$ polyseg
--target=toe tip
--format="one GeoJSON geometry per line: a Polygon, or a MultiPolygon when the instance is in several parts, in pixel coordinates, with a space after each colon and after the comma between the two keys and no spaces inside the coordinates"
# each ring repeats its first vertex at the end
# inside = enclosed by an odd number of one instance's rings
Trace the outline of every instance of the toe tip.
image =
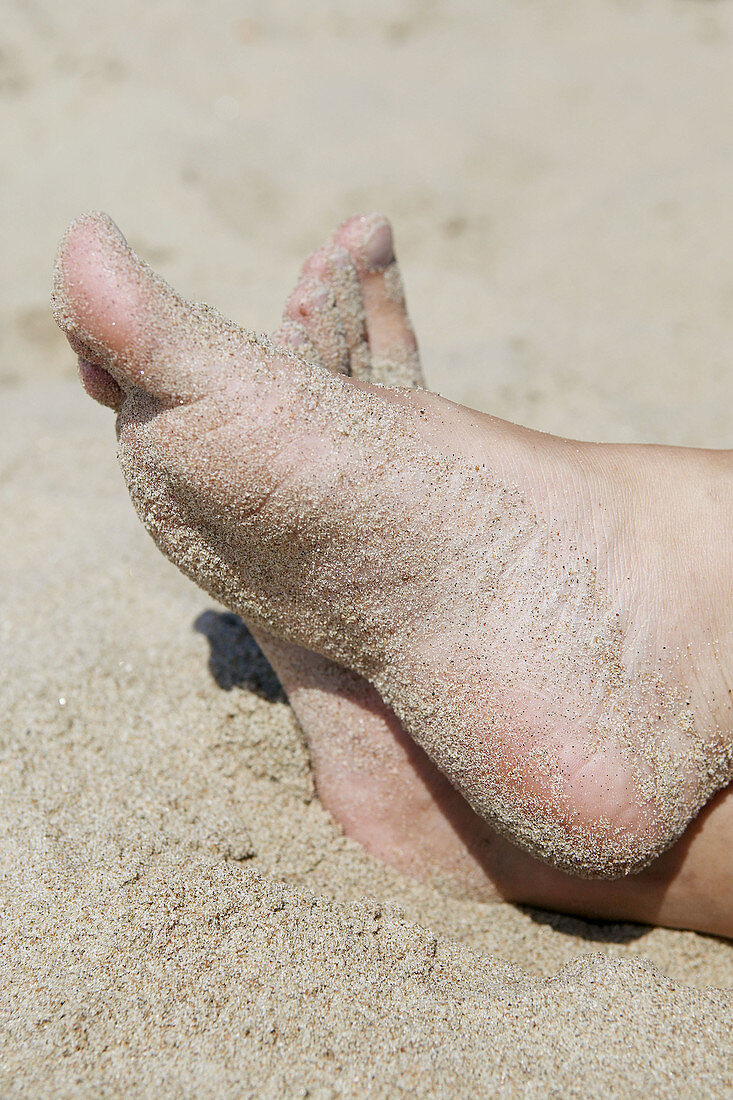
{"type": "Polygon", "coordinates": [[[339,242],[359,261],[370,270],[379,271],[389,266],[395,260],[392,227],[386,216],[377,212],[356,214],[343,223],[338,234],[339,242]]]}

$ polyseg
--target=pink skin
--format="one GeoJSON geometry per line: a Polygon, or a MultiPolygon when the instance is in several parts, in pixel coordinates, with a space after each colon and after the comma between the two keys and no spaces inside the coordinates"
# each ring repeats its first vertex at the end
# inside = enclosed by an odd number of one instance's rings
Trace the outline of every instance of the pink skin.
{"type": "MultiPolygon", "coordinates": [[[[733,898],[733,866],[726,849],[733,831],[733,791],[728,787],[709,803],[677,844],[640,874],[613,882],[579,879],[541,863],[502,838],[478,816],[407,733],[370,684],[353,673],[346,673],[324,658],[275,639],[257,637],[275,669],[308,739],[319,797],[347,833],[376,857],[410,875],[431,879],[480,900],[507,900],[599,918],[639,921],[732,935],[730,903],[733,898]],[[333,752],[333,739],[348,740],[349,753],[333,752]]],[[[363,238],[368,229],[363,218],[351,218],[339,229],[332,242],[349,250],[359,277],[370,350],[382,358],[404,358],[416,350],[414,335],[403,307],[396,307],[385,292],[383,271],[393,260],[391,234],[385,223],[380,234],[379,251],[365,262],[363,238]]],[[[286,318],[297,318],[310,329],[309,309],[299,310],[315,279],[322,278],[325,248],[312,255],[286,308],[286,318]]]]}
{"type": "MultiPolygon", "coordinates": [[[[658,923],[732,935],[733,872],[726,854],[733,821],[733,805],[728,788],[715,796],[672,849],[639,874],[617,881],[585,881],[544,865],[497,835],[474,811],[409,736],[369,683],[321,656],[256,630],[256,636],[275,669],[308,738],[320,798],[348,834],[381,859],[410,874],[428,877],[478,898],[501,898],[592,916],[658,923]]],[[[301,280],[289,301],[276,341],[317,359],[336,373],[356,373],[364,382],[379,381],[379,362],[399,363],[412,384],[419,383],[415,340],[402,303],[396,300],[385,274],[393,267],[391,235],[386,221],[373,218],[352,218],[306,263],[301,280]],[[366,319],[363,331],[349,331],[349,322],[336,339],[326,306],[332,298],[332,270],[344,267],[344,255],[354,276],[366,319]]],[[[93,332],[101,345],[127,355],[132,344],[141,383],[145,385],[145,359],[155,351],[147,304],[133,280],[110,293],[103,243],[82,225],[67,240],[63,267],[67,286],[83,288],[74,298],[79,328],[93,332]],[[120,294],[129,305],[122,314],[116,302],[120,294]]],[[[71,333],[70,343],[80,355],[80,373],[84,387],[95,400],[117,410],[133,385],[129,368],[118,374],[114,362],[71,333]]],[[[175,381],[186,392],[197,392],[197,377],[186,370],[175,381]]]]}
{"type": "Polygon", "coordinates": [[[117,409],[122,401],[122,390],[109,373],[103,368],[88,362],[80,358],[78,362],[79,375],[83,386],[88,395],[99,403],[112,409],[117,409]]]}

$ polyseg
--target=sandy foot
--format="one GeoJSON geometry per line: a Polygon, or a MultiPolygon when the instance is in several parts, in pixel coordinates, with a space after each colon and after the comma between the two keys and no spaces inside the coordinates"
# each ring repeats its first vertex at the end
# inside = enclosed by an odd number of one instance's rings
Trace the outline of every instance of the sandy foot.
{"type": "Polygon", "coordinates": [[[56,316],[85,364],[89,387],[97,383],[117,410],[121,461],[136,508],[161,549],[203,587],[259,627],[339,662],[370,681],[410,733],[482,817],[535,855],[578,874],[612,876],[641,867],[666,848],[731,772],[728,678],[728,456],[704,452],[579,444],[526,431],[422,393],[383,391],[360,379],[359,353],[353,379],[333,372],[344,351],[334,344],[327,367],[234,327],[208,308],[185,303],[133,256],[108,219],[90,215],[74,224],[61,245],[55,291],[56,316]]]}

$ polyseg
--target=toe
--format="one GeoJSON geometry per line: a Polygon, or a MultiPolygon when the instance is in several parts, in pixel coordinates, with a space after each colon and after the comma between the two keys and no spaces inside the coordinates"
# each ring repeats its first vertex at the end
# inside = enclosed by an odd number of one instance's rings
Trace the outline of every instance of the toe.
{"type": "MultiPolygon", "coordinates": [[[[53,315],[82,361],[82,381],[99,401],[119,400],[112,386],[87,369],[88,364],[108,372],[122,393],[137,388],[165,401],[191,399],[210,386],[205,369],[188,354],[205,328],[209,346],[212,342],[210,330],[216,327],[214,312],[188,304],[134,254],[110,218],[94,212],[75,221],[67,231],[59,249],[54,274],[53,315]]],[[[231,338],[231,328],[222,322],[220,328],[231,338]]]]}
{"type": "Polygon", "coordinates": [[[324,366],[334,373],[350,374],[350,355],[338,303],[329,273],[329,245],[324,245],[309,256],[304,263],[298,283],[288,299],[284,311],[282,324],[274,338],[276,343],[283,344],[310,361],[324,366]]]}
{"type": "Polygon", "coordinates": [[[286,304],[282,325],[275,336],[276,343],[284,344],[311,361],[320,363],[332,371],[369,381],[371,377],[371,355],[367,338],[360,283],[350,253],[338,243],[335,235],[309,256],[304,263],[299,281],[286,304]]]}
{"type": "Polygon", "coordinates": [[[287,302],[281,328],[275,337],[275,341],[284,343],[304,357],[321,364],[334,373],[349,374],[349,353],[335,295],[332,288],[321,278],[318,269],[314,268],[309,270],[305,269],[299,282],[287,302]]]}
{"type": "Polygon", "coordinates": [[[336,242],[349,252],[355,268],[360,287],[371,359],[371,381],[385,385],[413,387],[424,385],[414,333],[408,317],[400,273],[394,254],[392,232],[388,220],[378,213],[351,217],[337,231],[336,242]]]}
{"type": "Polygon", "coordinates": [[[335,236],[328,251],[324,267],[324,278],[334,293],[338,312],[346,343],[349,363],[348,373],[352,377],[368,381],[372,380],[372,359],[367,334],[361,288],[355,265],[348,251],[335,241],[335,236]]]}

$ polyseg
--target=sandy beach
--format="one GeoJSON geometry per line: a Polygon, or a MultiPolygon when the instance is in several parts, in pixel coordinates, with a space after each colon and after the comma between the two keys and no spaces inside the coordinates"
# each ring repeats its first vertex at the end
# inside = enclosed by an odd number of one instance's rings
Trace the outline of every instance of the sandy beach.
{"type": "Polygon", "coordinates": [[[114,416],[84,397],[70,351],[49,316],[50,271],[57,242],[69,220],[91,207],[111,213],[137,250],[179,289],[258,331],[272,331],[303,258],[350,212],[378,208],[391,218],[428,384],[451,399],[546,431],[587,439],[730,446],[733,395],[732,124],[733,4],[685,0],[357,2],[299,5],[292,0],[188,6],[132,0],[124,9],[8,1],[0,50],[1,215],[0,294],[0,660],[0,1097],[50,1097],[706,1097],[733,1095],[733,945],[690,932],[587,921],[501,903],[480,905],[408,879],[375,861],[343,834],[316,797],[306,746],[278,682],[241,622],[184,579],[157,551],[134,515],[115,457],[114,416]]]}

